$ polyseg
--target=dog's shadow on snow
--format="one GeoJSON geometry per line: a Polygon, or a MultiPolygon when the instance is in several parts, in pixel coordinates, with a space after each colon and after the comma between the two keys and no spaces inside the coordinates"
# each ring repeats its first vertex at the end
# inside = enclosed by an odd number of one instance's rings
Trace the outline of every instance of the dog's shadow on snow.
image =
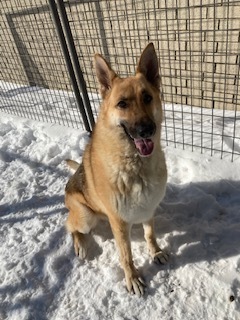
{"type": "Polygon", "coordinates": [[[168,249],[176,259],[175,267],[204,260],[209,262],[234,256],[240,253],[240,232],[239,228],[240,218],[239,212],[240,208],[240,181],[221,180],[214,182],[206,182],[192,183],[180,186],[172,185],[168,185],[166,195],[156,215],[156,232],[159,239],[164,238],[168,245],[168,249]]]}

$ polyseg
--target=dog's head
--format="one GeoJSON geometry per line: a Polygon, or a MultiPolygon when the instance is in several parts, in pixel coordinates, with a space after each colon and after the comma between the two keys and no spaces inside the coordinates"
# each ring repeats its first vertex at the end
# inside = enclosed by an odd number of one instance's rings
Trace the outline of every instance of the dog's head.
{"type": "Polygon", "coordinates": [[[102,114],[105,120],[105,125],[113,128],[129,139],[130,143],[133,143],[141,156],[145,157],[151,155],[154,149],[154,144],[159,141],[160,129],[162,117],[162,112],[159,89],[160,83],[158,60],[156,54],[153,44],[151,42],[142,53],[137,67],[135,76],[125,78],[121,78],[112,70],[110,66],[102,56],[98,54],[95,55],[95,62],[96,72],[100,85],[100,90],[103,100],[101,108],[102,114]]]}

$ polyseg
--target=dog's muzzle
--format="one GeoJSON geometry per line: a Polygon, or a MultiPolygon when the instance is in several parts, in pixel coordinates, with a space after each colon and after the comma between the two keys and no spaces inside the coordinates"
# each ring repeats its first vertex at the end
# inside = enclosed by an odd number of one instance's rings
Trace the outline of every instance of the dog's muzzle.
{"type": "Polygon", "coordinates": [[[147,120],[135,124],[135,126],[133,127],[128,127],[127,123],[123,121],[120,125],[124,130],[126,134],[134,144],[140,156],[145,157],[147,157],[151,155],[154,149],[154,143],[151,137],[153,137],[156,131],[156,127],[155,123],[151,120],[145,121],[147,120]]]}

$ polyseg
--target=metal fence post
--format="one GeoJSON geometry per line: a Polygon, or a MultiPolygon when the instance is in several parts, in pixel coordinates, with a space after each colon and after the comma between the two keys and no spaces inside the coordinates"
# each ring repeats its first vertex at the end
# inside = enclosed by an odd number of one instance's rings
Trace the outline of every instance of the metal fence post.
{"type": "Polygon", "coordinates": [[[82,96],[85,109],[86,110],[89,121],[92,130],[95,123],[87,91],[86,85],[81,68],[79,62],[76,49],[73,38],[66,11],[63,0],[56,0],[62,21],[63,30],[64,30],[68,46],[72,59],[73,66],[75,70],[75,73],[79,88],[80,88],[82,96]]]}
{"type": "Polygon", "coordinates": [[[91,128],[85,109],[76,78],[71,60],[70,54],[68,49],[64,34],[60,18],[58,14],[57,7],[55,1],[56,0],[49,0],[50,9],[52,14],[53,19],[56,29],[60,42],[61,47],[63,52],[66,64],[69,74],[75,95],[77,103],[84,123],[85,129],[90,133],[92,128],[91,128]]]}

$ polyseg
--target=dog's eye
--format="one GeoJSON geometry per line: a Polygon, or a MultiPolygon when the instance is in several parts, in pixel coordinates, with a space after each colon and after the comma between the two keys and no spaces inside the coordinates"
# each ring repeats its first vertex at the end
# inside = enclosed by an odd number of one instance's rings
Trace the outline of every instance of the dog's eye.
{"type": "Polygon", "coordinates": [[[149,104],[152,100],[152,96],[146,93],[143,95],[143,101],[145,104],[149,104]]]}
{"type": "Polygon", "coordinates": [[[123,100],[120,100],[117,105],[118,107],[123,109],[126,108],[127,108],[127,102],[123,100]]]}

